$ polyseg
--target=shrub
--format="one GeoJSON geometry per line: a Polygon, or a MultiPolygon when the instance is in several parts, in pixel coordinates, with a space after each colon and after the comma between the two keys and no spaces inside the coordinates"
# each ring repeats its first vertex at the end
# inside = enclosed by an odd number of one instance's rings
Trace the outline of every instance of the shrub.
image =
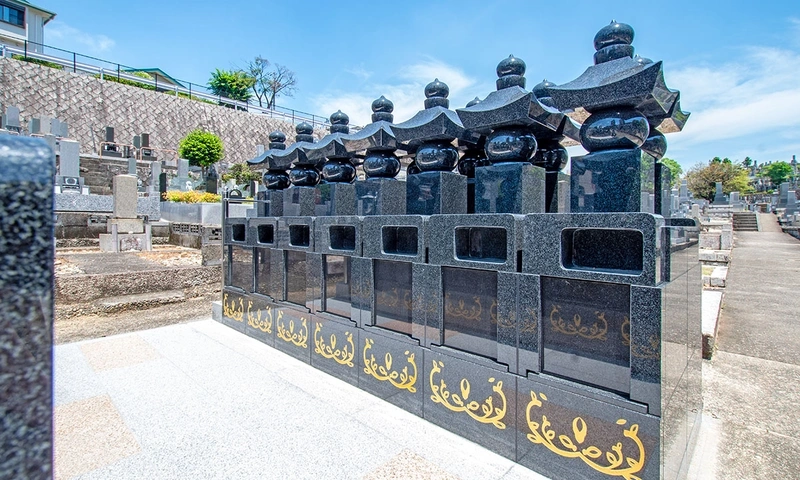
{"type": "Polygon", "coordinates": [[[13,54],[12,57],[14,59],[36,64],[52,68],[59,69],[63,69],[62,65],[52,62],[44,60],[27,57],[17,54],[13,54]]]}
{"type": "MultiPolygon", "coordinates": [[[[155,86],[122,78],[118,78],[112,74],[104,74],[102,77],[103,80],[119,83],[125,85],[132,86],[152,91],[155,90],[155,86]]],[[[101,78],[101,74],[95,74],[94,77],[97,78],[101,78]]],[[[143,72],[135,72],[133,73],[136,77],[138,73],[145,73],[143,72]]]]}
{"type": "Polygon", "coordinates": [[[178,151],[180,158],[189,160],[190,165],[199,166],[203,169],[203,175],[205,175],[205,169],[217,162],[222,158],[224,149],[222,141],[217,136],[210,132],[201,129],[197,129],[189,133],[185,138],[181,140],[178,151]]]}
{"type": "Polygon", "coordinates": [[[167,201],[179,203],[216,203],[221,201],[221,195],[194,190],[187,191],[169,190],[163,194],[163,198],[167,201]]]}

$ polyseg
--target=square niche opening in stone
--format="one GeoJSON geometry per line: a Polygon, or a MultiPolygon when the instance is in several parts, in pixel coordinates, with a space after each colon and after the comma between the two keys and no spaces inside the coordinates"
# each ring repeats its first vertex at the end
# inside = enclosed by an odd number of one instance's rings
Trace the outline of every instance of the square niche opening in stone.
{"type": "Polygon", "coordinates": [[[626,394],[630,392],[630,285],[550,277],[542,276],[541,280],[542,330],[544,371],[562,377],[626,394]]]}
{"type": "Polygon", "coordinates": [[[355,226],[349,225],[338,225],[329,227],[329,238],[330,248],[334,250],[351,251],[355,251],[356,237],[356,231],[355,226]]]}
{"type": "Polygon", "coordinates": [[[231,268],[231,272],[230,285],[241,289],[247,292],[252,292],[254,281],[254,276],[253,253],[252,248],[247,248],[231,246],[231,258],[230,262],[231,268]]]}
{"type": "Polygon", "coordinates": [[[412,264],[408,262],[402,262],[383,260],[375,260],[374,267],[374,299],[375,325],[408,335],[412,334],[412,264]]]}
{"type": "Polygon", "coordinates": [[[232,236],[231,237],[233,241],[238,242],[246,242],[246,226],[243,224],[232,224],[231,227],[232,236]]]}
{"type": "Polygon", "coordinates": [[[351,318],[351,258],[348,256],[326,255],[324,265],[324,280],[325,284],[324,297],[324,311],[329,313],[347,318],[351,318]]]}
{"type": "Polygon", "coordinates": [[[297,225],[289,225],[290,246],[306,247],[310,246],[310,229],[309,225],[301,224],[297,225]]]}
{"type": "Polygon", "coordinates": [[[256,248],[256,292],[260,294],[274,297],[271,287],[271,279],[270,275],[271,261],[271,250],[267,248],[256,248]]]}
{"type": "Polygon", "coordinates": [[[460,227],[455,229],[454,236],[456,258],[460,260],[502,263],[507,260],[507,231],[505,228],[491,227],[460,227]]]}
{"type": "Polygon", "coordinates": [[[408,255],[413,256],[418,254],[418,228],[415,226],[382,226],[382,245],[383,253],[387,254],[404,255],[408,255]]]}
{"type": "Polygon", "coordinates": [[[306,253],[301,251],[285,250],[286,257],[285,261],[286,271],[286,300],[292,303],[305,306],[307,299],[307,262],[306,253]]]}
{"type": "Polygon", "coordinates": [[[497,272],[492,271],[447,267],[442,267],[442,281],[444,301],[444,344],[453,348],[493,359],[497,359],[497,272]]]}
{"type": "Polygon", "coordinates": [[[257,239],[258,243],[263,244],[274,244],[274,225],[257,225],[257,239]]]}
{"type": "Polygon", "coordinates": [[[569,228],[562,230],[561,238],[561,260],[563,268],[588,271],[593,271],[632,275],[640,275],[643,270],[644,255],[643,242],[643,233],[637,230],[623,229],[588,228],[569,228]]]}

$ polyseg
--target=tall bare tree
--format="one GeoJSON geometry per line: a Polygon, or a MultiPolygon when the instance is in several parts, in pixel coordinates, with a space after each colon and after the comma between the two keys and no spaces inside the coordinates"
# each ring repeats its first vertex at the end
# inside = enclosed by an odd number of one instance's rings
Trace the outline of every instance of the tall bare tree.
{"type": "Polygon", "coordinates": [[[274,109],[276,98],[282,95],[291,97],[296,88],[296,81],[294,72],[285,66],[277,64],[272,64],[264,57],[258,56],[248,63],[245,69],[248,75],[255,80],[251,87],[255,95],[258,100],[259,106],[264,107],[263,102],[267,103],[267,108],[274,109]]]}

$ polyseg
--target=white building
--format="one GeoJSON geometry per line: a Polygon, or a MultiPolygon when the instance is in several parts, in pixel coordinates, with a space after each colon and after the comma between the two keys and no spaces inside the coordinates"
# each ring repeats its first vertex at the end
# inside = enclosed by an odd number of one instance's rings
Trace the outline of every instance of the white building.
{"type": "Polygon", "coordinates": [[[44,36],[44,26],[57,15],[56,14],[34,5],[24,0],[0,0],[0,42],[22,48],[28,40],[27,51],[38,52],[43,52],[44,36]]]}

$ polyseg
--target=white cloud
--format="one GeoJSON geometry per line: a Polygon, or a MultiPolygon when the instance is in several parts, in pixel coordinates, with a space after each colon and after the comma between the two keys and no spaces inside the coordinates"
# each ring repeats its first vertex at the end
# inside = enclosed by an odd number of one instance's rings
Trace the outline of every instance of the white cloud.
{"type": "Polygon", "coordinates": [[[45,31],[45,35],[47,39],[45,43],[60,48],[68,47],[78,49],[80,46],[87,50],[86,53],[102,53],[111,50],[115,45],[115,41],[107,36],[102,34],[95,34],[87,33],[58,20],[54,20],[48,24],[45,31]]]}
{"type": "MultiPolygon", "coordinates": [[[[772,142],[782,142],[781,134],[788,130],[797,132],[800,127],[800,52],[781,48],[747,47],[740,50],[734,60],[720,65],[691,66],[675,71],[666,73],[668,84],[680,89],[682,106],[693,112],[682,133],[670,136],[670,151],[690,155],[695,151],[705,151],[715,147],[719,156],[731,156],[737,153],[752,156],[756,152],[783,152],[785,148],[775,148],[772,142]]],[[[681,159],[690,163],[707,159],[699,158],[691,159],[681,159]]]]}
{"type": "MultiPolygon", "coordinates": [[[[337,91],[325,92],[312,98],[316,111],[325,112],[334,112],[340,109],[350,116],[351,124],[363,126],[371,122],[371,103],[382,95],[393,102],[395,122],[402,122],[410,118],[418,111],[424,108],[424,87],[436,78],[447,84],[450,89],[449,97],[451,108],[460,108],[477,95],[485,95],[493,86],[481,85],[461,70],[445,63],[431,58],[427,58],[422,61],[403,68],[390,77],[384,77],[379,81],[361,85],[357,91],[337,91]]],[[[349,69],[349,73],[357,74],[349,69]]]]}
{"type": "Polygon", "coordinates": [[[349,73],[365,81],[369,79],[374,73],[366,69],[362,64],[353,68],[345,69],[345,72],[349,73]]]}

